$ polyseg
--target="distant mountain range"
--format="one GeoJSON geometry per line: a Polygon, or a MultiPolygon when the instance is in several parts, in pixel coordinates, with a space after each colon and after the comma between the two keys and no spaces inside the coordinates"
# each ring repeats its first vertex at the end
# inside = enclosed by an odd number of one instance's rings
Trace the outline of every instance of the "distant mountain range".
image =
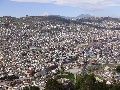
{"type": "Polygon", "coordinates": [[[82,14],[78,16],[77,17],[77,18],[81,18],[88,17],[94,17],[92,15],[88,14],[82,14]]]}
{"type": "Polygon", "coordinates": [[[54,16],[61,17],[67,19],[78,19],[88,17],[95,17],[89,14],[82,14],[76,17],[70,17],[57,15],[51,15],[49,16],[54,16]]]}

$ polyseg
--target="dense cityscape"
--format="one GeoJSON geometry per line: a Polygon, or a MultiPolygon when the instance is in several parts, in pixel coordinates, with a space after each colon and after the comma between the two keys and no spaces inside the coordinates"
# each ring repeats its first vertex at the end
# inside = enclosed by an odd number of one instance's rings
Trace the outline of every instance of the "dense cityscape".
{"type": "MultiPolygon", "coordinates": [[[[18,18],[9,16],[0,17],[0,90],[25,90],[25,86],[32,86],[39,87],[40,90],[51,90],[46,88],[46,83],[51,79],[57,79],[57,81],[62,83],[66,88],[65,90],[75,90],[72,88],[66,86],[70,83],[74,85],[77,81],[77,77],[80,75],[84,77],[86,75],[94,75],[96,81],[101,82],[105,81],[106,85],[109,85],[120,82],[120,74],[116,69],[120,64],[120,18],[104,17],[87,17],[76,19],[66,19],[62,17],[58,16],[30,16],[26,15],[26,17],[22,17],[18,18]]],[[[78,90],[94,90],[92,89],[75,89],[78,90]]],[[[117,89],[103,89],[106,90],[119,90],[117,89]]],[[[53,90],[64,90],[58,88],[53,90]]],[[[93,89],[96,90],[104,90],[102,89],[93,89]]],[[[36,90],[38,89],[33,89],[36,90]]]]}

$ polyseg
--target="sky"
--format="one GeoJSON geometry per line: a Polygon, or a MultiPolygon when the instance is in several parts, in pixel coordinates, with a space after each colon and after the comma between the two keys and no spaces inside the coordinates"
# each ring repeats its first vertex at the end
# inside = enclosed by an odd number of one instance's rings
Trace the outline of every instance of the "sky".
{"type": "Polygon", "coordinates": [[[89,14],[93,16],[105,17],[107,16],[116,17],[120,17],[120,0],[0,0],[0,17],[4,16],[8,16],[21,17],[28,15],[30,16],[34,16],[49,15],[59,15],[64,16],[75,17],[81,14],[89,14]]]}

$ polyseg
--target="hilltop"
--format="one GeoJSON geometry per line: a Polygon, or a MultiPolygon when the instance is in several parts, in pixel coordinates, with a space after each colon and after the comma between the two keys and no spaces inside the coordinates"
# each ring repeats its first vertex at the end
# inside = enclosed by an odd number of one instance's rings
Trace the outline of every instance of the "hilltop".
{"type": "Polygon", "coordinates": [[[51,22],[54,24],[54,23],[65,24],[69,25],[72,24],[84,25],[95,28],[102,29],[112,29],[119,30],[120,28],[119,24],[120,22],[120,18],[104,17],[95,17],[91,16],[88,14],[85,15],[83,14],[79,16],[78,17],[73,19],[71,16],[71,18],[67,18],[62,16],[57,15],[43,16],[30,16],[22,17],[18,18],[9,16],[0,17],[1,23],[5,25],[5,26],[9,24],[12,24],[17,25],[19,22],[19,26],[20,25],[23,23],[27,24],[33,27],[36,25],[34,24],[40,21],[43,21],[48,23],[51,22]],[[6,17],[9,22],[7,22],[5,21],[6,17]]]}

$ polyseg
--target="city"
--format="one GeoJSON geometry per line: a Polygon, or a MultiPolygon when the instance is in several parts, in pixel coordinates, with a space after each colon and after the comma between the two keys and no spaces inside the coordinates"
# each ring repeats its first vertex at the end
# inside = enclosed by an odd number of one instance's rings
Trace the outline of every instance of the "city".
{"type": "MultiPolygon", "coordinates": [[[[119,82],[120,80],[120,74],[117,72],[115,70],[118,65],[120,65],[120,18],[104,17],[86,17],[78,19],[66,19],[59,16],[31,16],[25,15],[27,16],[18,18],[10,16],[6,16],[0,17],[0,84],[1,90],[23,90],[24,87],[31,85],[36,86],[40,88],[40,90],[44,90],[47,82],[51,78],[55,78],[62,75],[62,73],[69,74],[73,74],[75,79],[77,74],[83,75],[90,74],[94,73],[96,80],[101,81],[106,80],[106,84],[113,84],[113,79],[119,82]]],[[[71,82],[71,80],[67,78],[61,77],[60,80],[64,84],[66,81],[71,82]]]]}

